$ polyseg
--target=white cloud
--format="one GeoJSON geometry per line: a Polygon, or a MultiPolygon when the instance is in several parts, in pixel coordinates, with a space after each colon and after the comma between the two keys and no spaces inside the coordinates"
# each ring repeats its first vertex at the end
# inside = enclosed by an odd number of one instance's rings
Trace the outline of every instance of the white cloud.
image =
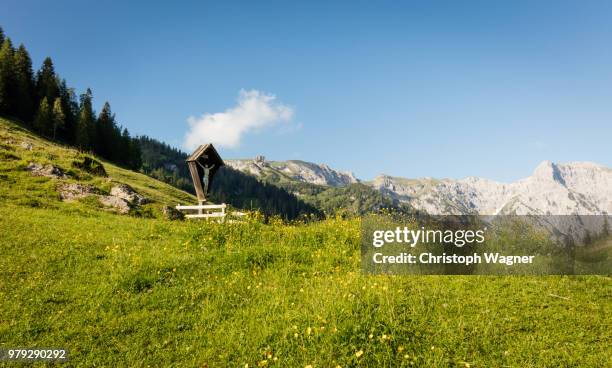
{"type": "Polygon", "coordinates": [[[235,148],[239,147],[241,139],[246,133],[275,125],[281,122],[288,122],[293,118],[294,110],[290,107],[278,102],[275,95],[255,90],[240,90],[236,106],[230,108],[223,112],[213,113],[205,113],[200,118],[192,116],[187,119],[191,129],[186,133],[184,140],[184,148],[191,150],[202,144],[211,142],[219,146],[229,148],[235,148]]]}

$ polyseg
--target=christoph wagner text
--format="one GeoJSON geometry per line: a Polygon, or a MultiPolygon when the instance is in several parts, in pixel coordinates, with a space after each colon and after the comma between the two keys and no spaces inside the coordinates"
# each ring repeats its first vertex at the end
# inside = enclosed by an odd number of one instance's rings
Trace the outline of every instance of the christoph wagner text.
{"type": "MultiPolygon", "coordinates": [[[[381,253],[375,253],[373,256],[373,262],[377,264],[458,264],[467,265],[483,263],[483,257],[476,253],[472,255],[460,255],[454,254],[448,255],[444,253],[441,255],[435,255],[431,253],[422,253],[418,256],[413,254],[403,253],[394,256],[384,255],[381,253]]],[[[510,266],[514,264],[532,264],[535,256],[529,256],[525,255],[521,256],[500,255],[499,253],[484,253],[484,261],[489,264],[494,263],[510,266]]]]}
{"type": "Polygon", "coordinates": [[[412,230],[405,226],[401,229],[398,225],[395,230],[377,230],[373,232],[373,246],[378,248],[388,243],[403,243],[413,247],[420,243],[452,243],[458,247],[462,247],[467,244],[471,244],[475,243],[482,244],[485,240],[484,235],[486,228],[479,230],[458,230],[454,231],[450,230],[427,230],[423,227],[417,230],[412,230]]]}

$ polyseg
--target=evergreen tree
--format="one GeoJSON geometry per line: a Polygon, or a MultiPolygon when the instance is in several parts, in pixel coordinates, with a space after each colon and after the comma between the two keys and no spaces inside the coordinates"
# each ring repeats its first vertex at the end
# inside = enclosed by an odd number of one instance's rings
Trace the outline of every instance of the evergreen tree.
{"type": "Polygon", "coordinates": [[[132,138],[131,138],[127,129],[124,127],[120,139],[120,143],[118,149],[118,154],[122,161],[122,163],[128,166],[131,166],[131,153],[132,155],[131,148],[132,138]]]}
{"type": "Polygon", "coordinates": [[[51,106],[50,106],[46,97],[44,97],[41,102],[34,122],[34,126],[37,131],[42,135],[48,135],[49,131],[53,124],[53,114],[51,106]]]}
{"type": "Polygon", "coordinates": [[[128,130],[124,128],[121,134],[118,138],[120,143],[120,151],[122,156],[121,161],[124,165],[134,170],[139,170],[142,166],[142,153],[141,149],[140,140],[135,138],[131,138],[128,130]]]}
{"type": "Polygon", "coordinates": [[[22,43],[14,54],[14,66],[16,93],[16,115],[25,122],[30,122],[34,114],[34,83],[31,59],[24,45],[22,43]]]}
{"type": "Polygon", "coordinates": [[[111,111],[110,104],[105,102],[97,120],[96,129],[97,140],[94,143],[94,149],[96,153],[110,160],[111,160],[119,156],[115,154],[117,148],[114,144],[114,139],[116,127],[115,118],[111,111]]]}
{"type": "MultiPolygon", "coordinates": [[[[68,87],[65,80],[59,78],[50,57],[46,58],[34,77],[30,55],[22,43],[16,51],[0,27],[0,114],[17,117],[27,123],[31,122],[34,130],[47,137],[51,136],[53,140],[62,140],[69,144],[73,144],[84,150],[90,150],[110,160],[133,169],[140,169],[142,162],[140,141],[130,137],[128,130],[119,127],[107,101],[104,106],[97,120],[92,105],[93,96],[89,88],[81,95],[78,101],[73,89],[68,87]]],[[[183,180],[182,176],[174,175],[172,181],[183,180]]]]}
{"type": "Polygon", "coordinates": [[[92,94],[90,89],[88,88],[86,92],[80,96],[79,117],[78,117],[76,137],[76,143],[79,148],[83,150],[91,148],[91,145],[95,139],[95,134],[91,133],[95,130],[95,119],[92,104],[92,94]]]}
{"type": "Polygon", "coordinates": [[[36,79],[36,90],[38,99],[42,100],[45,97],[47,97],[48,101],[54,101],[56,97],[58,97],[59,92],[58,83],[58,79],[56,75],[53,63],[51,58],[47,57],[43,62],[40,70],[38,71],[36,79]]]}
{"type": "Polygon", "coordinates": [[[74,144],[76,140],[77,123],[79,112],[79,105],[73,88],[67,87],[65,80],[61,80],[59,86],[59,96],[61,100],[62,110],[65,116],[64,125],[60,135],[67,143],[74,144]]]}
{"type": "MultiPolygon", "coordinates": [[[[0,62],[0,113],[2,113],[2,99],[3,101],[2,92],[3,88],[2,71],[2,66],[0,62]]],[[[0,50],[5,40],[5,37],[3,29],[0,26],[0,50]]],[[[1,61],[1,57],[0,55],[0,59],[1,61]]]]}
{"type": "Polygon", "coordinates": [[[14,50],[10,39],[6,38],[0,46],[0,114],[5,115],[14,115],[16,106],[15,95],[15,82],[13,66],[14,68],[14,50]]]}
{"type": "Polygon", "coordinates": [[[65,122],[65,115],[63,111],[61,100],[58,96],[54,102],[52,113],[53,136],[54,141],[56,137],[56,133],[58,129],[59,128],[63,127],[65,122]]]}

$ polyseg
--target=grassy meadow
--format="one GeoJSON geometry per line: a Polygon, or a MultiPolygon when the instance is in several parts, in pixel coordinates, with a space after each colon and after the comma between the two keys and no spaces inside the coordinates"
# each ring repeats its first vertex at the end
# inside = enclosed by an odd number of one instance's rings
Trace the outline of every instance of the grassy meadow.
{"type": "Polygon", "coordinates": [[[192,196],[145,176],[104,163],[110,178],[90,176],[71,168],[71,163],[80,153],[42,140],[3,120],[0,126],[0,347],[53,347],[69,349],[70,360],[63,366],[171,367],[608,367],[612,365],[612,284],[609,277],[597,276],[502,277],[468,276],[371,276],[360,273],[360,219],[333,218],[311,223],[285,223],[275,221],[265,224],[255,218],[245,222],[224,224],[164,220],[160,215],[161,205],[194,202],[192,196]],[[71,203],[60,202],[56,189],[60,181],[90,183],[104,192],[115,182],[127,183],[153,202],[127,215],[118,215],[87,199],[71,203]],[[24,169],[31,161],[56,164],[72,174],[68,179],[33,177],[24,169]],[[22,140],[33,143],[32,151],[21,147],[22,140]]]}

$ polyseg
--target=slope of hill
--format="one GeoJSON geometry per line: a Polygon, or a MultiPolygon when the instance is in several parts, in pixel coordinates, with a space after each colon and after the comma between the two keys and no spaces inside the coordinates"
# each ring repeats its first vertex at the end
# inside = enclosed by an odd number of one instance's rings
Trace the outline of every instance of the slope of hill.
{"type": "Polygon", "coordinates": [[[106,174],[89,170],[82,165],[85,159],[93,156],[81,154],[78,150],[50,142],[35,135],[8,120],[0,118],[0,179],[1,185],[0,196],[5,203],[26,204],[33,207],[46,207],[55,208],[74,207],[105,208],[110,211],[127,209],[134,214],[152,217],[161,216],[161,210],[164,205],[175,205],[179,203],[195,203],[195,197],[174,187],[137,172],[121,168],[100,159],[106,174]],[[145,198],[137,203],[124,203],[118,199],[110,198],[114,187],[120,188],[122,184],[128,184],[138,194],[145,198]],[[100,201],[91,200],[98,197],[100,201]]]}
{"type": "MultiPolygon", "coordinates": [[[[150,145],[145,145],[144,161],[147,165],[144,170],[160,166],[148,172],[154,178],[122,168],[100,159],[108,175],[102,176],[93,175],[77,167],[84,158],[93,156],[83,154],[74,149],[44,140],[8,120],[0,119],[0,155],[7,165],[6,174],[1,177],[7,184],[0,193],[8,199],[27,202],[31,199],[34,203],[60,205],[56,199],[63,197],[84,197],[69,201],[73,205],[87,203],[94,206],[107,204],[109,208],[140,215],[160,216],[163,205],[173,206],[179,203],[196,203],[196,197],[179,189],[193,190],[191,182],[185,177],[186,173],[177,165],[170,167],[163,166],[169,158],[163,155],[156,161],[151,161],[150,156],[154,155],[150,145]],[[123,184],[128,184],[135,192],[144,196],[146,203],[135,205],[123,203],[121,199],[112,198],[113,187],[117,190],[123,184]],[[23,191],[23,184],[29,182],[41,182],[47,190],[44,196],[39,196],[40,192],[23,191]],[[32,171],[28,169],[28,165],[40,167],[39,171],[56,169],[59,175],[33,175],[32,171]],[[94,197],[99,199],[98,203],[86,197],[94,197]]],[[[216,203],[227,203],[237,208],[249,210],[258,210],[267,215],[276,215],[289,220],[308,215],[320,216],[319,210],[280,188],[262,183],[251,177],[229,168],[225,168],[218,173],[211,189],[211,202],[216,203]]],[[[185,163],[182,158],[177,164],[185,163]]],[[[46,174],[38,171],[34,174],[46,174]]]]}
{"type": "Polygon", "coordinates": [[[597,164],[586,162],[578,162],[559,164],[545,161],[536,168],[532,176],[509,184],[505,184],[482,178],[471,177],[459,180],[406,179],[380,176],[368,184],[395,199],[432,214],[481,214],[485,215],[504,214],[557,215],[568,215],[572,214],[589,215],[612,214],[612,169],[597,164]]]}

